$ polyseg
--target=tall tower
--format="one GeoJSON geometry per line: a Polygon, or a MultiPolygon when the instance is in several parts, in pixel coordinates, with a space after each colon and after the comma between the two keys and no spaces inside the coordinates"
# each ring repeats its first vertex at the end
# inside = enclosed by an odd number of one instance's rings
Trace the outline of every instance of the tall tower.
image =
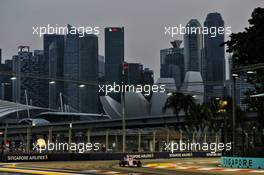
{"type": "Polygon", "coordinates": [[[84,85],[86,86],[79,85],[79,110],[80,112],[93,113],[97,113],[98,111],[98,55],[98,37],[95,35],[89,34],[91,35],[85,35],[84,37],[80,38],[79,39],[79,80],[85,82],[89,82],[89,85],[84,85]]]}
{"type": "Polygon", "coordinates": [[[44,66],[45,60],[42,50],[34,50],[34,54],[29,50],[29,46],[18,46],[19,51],[18,54],[13,56],[13,64],[12,68],[15,75],[15,79],[13,79],[12,84],[13,91],[12,92],[14,102],[18,102],[24,104],[31,104],[35,106],[43,107],[47,107],[47,100],[45,92],[46,87],[42,80],[38,78],[38,76],[43,77],[45,70],[44,66]],[[34,75],[36,77],[30,77],[34,75]]]}
{"type": "Polygon", "coordinates": [[[69,105],[71,113],[73,111],[89,113],[98,113],[98,51],[98,38],[96,35],[88,34],[83,37],[79,37],[78,34],[67,34],[65,40],[64,56],[64,60],[63,75],[65,79],[70,80],[76,80],[82,82],[86,82],[86,84],[79,84],[71,82],[64,82],[64,88],[65,102],[69,105]]]}
{"type": "Polygon", "coordinates": [[[184,49],[182,48],[180,48],[180,46],[182,42],[181,40],[176,40],[171,42],[172,48],[168,48],[160,50],[160,77],[163,78],[174,78],[177,88],[180,88],[184,79],[184,49]]]}
{"type": "MultiPolygon", "coordinates": [[[[121,81],[122,73],[122,64],[124,61],[124,28],[122,27],[107,27],[109,28],[105,28],[105,82],[109,84],[113,84],[114,81],[118,84],[120,84],[122,80],[121,81]]],[[[119,101],[120,99],[119,95],[117,94],[111,96],[113,97],[119,101]]]]}
{"type": "Polygon", "coordinates": [[[25,100],[24,91],[27,90],[28,92],[30,87],[31,89],[31,82],[25,77],[21,77],[22,73],[27,73],[28,75],[31,71],[30,68],[30,62],[33,56],[32,51],[31,53],[28,46],[19,46],[18,49],[18,54],[13,56],[12,58],[13,62],[13,70],[11,70],[15,73],[16,77],[15,81],[11,82],[13,83],[12,86],[13,90],[12,92],[13,98],[13,102],[17,102],[25,104],[25,100]]]}
{"type": "MultiPolygon", "coordinates": [[[[50,76],[54,77],[55,76],[50,74],[50,73],[50,54],[49,52],[50,46],[53,42],[57,41],[57,44],[64,42],[64,37],[63,35],[49,34],[45,34],[43,38],[43,44],[44,58],[43,62],[44,61],[43,65],[44,67],[44,71],[43,76],[50,76]]],[[[44,91],[43,93],[45,94],[54,95],[54,92],[49,93],[50,88],[49,81],[42,80],[44,87],[45,85],[44,91]]],[[[49,98],[46,98],[47,107],[51,106],[49,105],[50,101],[49,98]]],[[[51,70],[53,73],[54,71],[55,70],[51,70]]],[[[62,67],[63,67],[63,65],[59,65],[62,67]]],[[[59,57],[61,56],[59,55],[58,55],[59,57]]],[[[57,53],[60,54],[62,53],[57,53]]],[[[50,89],[53,90],[55,89],[50,89]]],[[[53,66],[55,66],[54,64],[53,66]]],[[[51,107],[53,107],[52,105],[51,107]]]]}
{"type": "MultiPolygon", "coordinates": [[[[185,53],[184,51],[185,57],[185,73],[188,71],[196,71],[201,72],[201,58],[202,40],[202,35],[199,29],[200,28],[201,30],[201,25],[197,19],[192,19],[187,23],[186,28],[192,28],[192,27],[196,29],[195,32],[191,33],[186,33],[184,36],[184,45],[185,53]]],[[[193,31],[195,30],[191,30],[189,31],[193,31]]]]}
{"type": "MultiPolygon", "coordinates": [[[[67,34],[65,37],[64,59],[63,64],[63,72],[64,79],[74,80],[78,80],[79,78],[79,36],[76,34],[67,34]]],[[[70,112],[79,112],[79,91],[78,84],[73,83],[69,82],[64,82],[64,95],[65,99],[64,100],[65,102],[69,107],[70,112]]],[[[72,26],[68,26],[69,29],[72,26]]]]}
{"type": "MultiPolygon", "coordinates": [[[[218,97],[222,97],[224,94],[225,69],[225,50],[223,46],[219,46],[224,42],[224,34],[220,34],[216,33],[216,35],[204,35],[204,52],[205,62],[204,60],[205,66],[205,75],[206,95],[206,99],[218,97]]],[[[222,18],[220,13],[209,13],[206,18],[204,25],[205,27],[210,28],[215,27],[217,32],[218,27],[224,27],[224,22],[222,18]]]]}
{"type": "Polygon", "coordinates": [[[2,62],[2,51],[0,47],[0,65],[2,62]]]}
{"type": "MultiPolygon", "coordinates": [[[[48,52],[49,54],[49,78],[52,80],[58,78],[63,78],[63,65],[64,59],[64,36],[62,35],[55,38],[54,39],[52,43],[50,43],[48,52]]],[[[59,105],[58,102],[60,92],[61,93],[65,93],[62,91],[64,91],[63,87],[64,83],[63,81],[59,81],[55,83],[57,84],[49,84],[49,108],[54,109],[58,109],[59,105]]]]}

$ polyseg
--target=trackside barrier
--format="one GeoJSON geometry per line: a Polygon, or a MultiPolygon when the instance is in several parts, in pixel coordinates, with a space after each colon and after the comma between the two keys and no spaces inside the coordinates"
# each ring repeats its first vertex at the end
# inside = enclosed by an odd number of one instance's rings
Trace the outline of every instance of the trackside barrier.
{"type": "Polygon", "coordinates": [[[147,153],[81,153],[83,154],[77,153],[58,153],[36,154],[6,154],[2,156],[2,161],[5,162],[25,162],[46,161],[70,161],[91,160],[119,160],[128,155],[134,156],[135,157],[139,159],[161,159],[161,158],[165,159],[172,158],[205,157],[219,157],[223,154],[219,153],[199,152],[182,152],[178,153],[158,152],[151,153],[145,152],[147,153]]]}
{"type": "Polygon", "coordinates": [[[221,157],[220,162],[223,167],[238,168],[258,169],[264,169],[264,158],[259,158],[241,157],[221,157]]]}

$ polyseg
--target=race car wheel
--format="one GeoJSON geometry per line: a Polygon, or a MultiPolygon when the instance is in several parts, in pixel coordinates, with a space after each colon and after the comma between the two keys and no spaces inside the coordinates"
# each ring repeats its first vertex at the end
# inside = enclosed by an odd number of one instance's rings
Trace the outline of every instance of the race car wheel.
{"type": "Polygon", "coordinates": [[[137,166],[138,167],[142,167],[142,165],[141,161],[138,161],[137,166]]]}

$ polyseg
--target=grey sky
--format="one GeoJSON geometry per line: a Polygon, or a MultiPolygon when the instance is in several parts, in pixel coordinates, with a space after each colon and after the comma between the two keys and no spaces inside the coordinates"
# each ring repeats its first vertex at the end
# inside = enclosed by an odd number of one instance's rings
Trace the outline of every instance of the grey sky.
{"type": "MultiPolygon", "coordinates": [[[[1,24],[0,35],[0,47],[3,51],[3,59],[10,59],[12,55],[17,54],[17,45],[29,45],[32,49],[42,49],[42,38],[38,38],[36,35],[32,35],[32,26],[38,26],[50,24],[54,24],[63,25],[70,24],[78,26],[100,26],[99,45],[99,50],[100,54],[104,55],[104,37],[103,28],[107,26],[125,26],[125,57],[128,62],[139,62],[143,63],[145,67],[149,67],[155,70],[155,77],[159,76],[159,49],[170,47],[169,41],[173,39],[164,35],[164,26],[169,26],[182,24],[184,25],[192,18],[197,18],[202,25],[208,12],[218,12],[222,14],[226,26],[231,26],[233,32],[238,32],[248,25],[247,21],[250,17],[251,13],[255,7],[264,6],[264,0],[168,0],[70,0],[0,0],[0,20],[1,24]]],[[[181,35],[176,39],[182,39],[181,35]]]]}

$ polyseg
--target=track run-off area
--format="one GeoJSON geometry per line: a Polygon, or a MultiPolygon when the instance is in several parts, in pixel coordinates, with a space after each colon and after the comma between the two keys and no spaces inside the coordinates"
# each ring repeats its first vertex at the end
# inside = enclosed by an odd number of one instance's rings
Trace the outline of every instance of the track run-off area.
{"type": "Polygon", "coordinates": [[[123,175],[177,175],[177,174],[182,175],[209,175],[216,174],[239,175],[264,174],[264,170],[250,169],[246,169],[226,168],[219,166],[219,158],[185,158],[179,159],[166,159],[146,160],[142,160],[143,168],[131,167],[119,167],[118,161],[84,161],[50,162],[36,162],[14,163],[0,163],[0,174],[27,174],[50,175],[77,175],[84,174],[93,175],[97,174],[102,175],[112,174],[123,175]]]}

